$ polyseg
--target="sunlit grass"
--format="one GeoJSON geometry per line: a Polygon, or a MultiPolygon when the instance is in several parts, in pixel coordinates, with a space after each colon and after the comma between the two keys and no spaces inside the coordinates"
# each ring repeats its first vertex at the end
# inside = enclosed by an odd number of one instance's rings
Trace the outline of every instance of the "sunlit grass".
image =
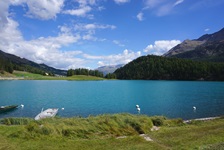
{"type": "Polygon", "coordinates": [[[79,75],[75,75],[70,77],[62,76],[46,76],[38,74],[31,73],[22,71],[14,71],[13,74],[16,77],[22,78],[26,80],[83,80],[81,81],[86,80],[104,80],[104,78],[97,77],[93,76],[79,75]]]}
{"type": "Polygon", "coordinates": [[[181,119],[168,119],[165,117],[153,116],[155,117],[150,117],[142,115],[119,114],[104,115],[94,116],[90,116],[86,118],[77,117],[71,118],[62,118],[58,117],[36,121],[30,118],[9,118],[1,120],[2,125],[0,125],[0,149],[63,149],[86,149],[84,150],[93,149],[125,149],[129,150],[136,149],[224,149],[224,120],[223,118],[207,121],[195,121],[190,124],[183,123],[181,119]],[[152,126],[157,123],[161,123],[159,131],[151,131],[152,126]],[[141,134],[147,134],[153,141],[147,141],[143,138],[139,136],[141,134]],[[123,138],[117,138],[119,137],[125,137],[123,138]]]}

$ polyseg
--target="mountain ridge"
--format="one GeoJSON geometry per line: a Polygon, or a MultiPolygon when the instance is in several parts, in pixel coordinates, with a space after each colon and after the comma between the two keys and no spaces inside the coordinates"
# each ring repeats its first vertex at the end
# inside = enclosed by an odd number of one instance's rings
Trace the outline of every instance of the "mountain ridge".
{"type": "Polygon", "coordinates": [[[195,60],[209,61],[220,62],[224,62],[224,28],[222,28],[222,29],[212,34],[207,34],[203,35],[197,39],[191,40],[185,40],[181,43],[171,49],[162,56],[166,57],[170,57],[183,58],[195,60]]]}
{"type": "Polygon", "coordinates": [[[103,72],[104,75],[111,73],[112,73],[117,69],[124,66],[124,64],[118,64],[120,65],[116,65],[102,66],[97,68],[96,70],[101,71],[99,72],[103,72]]]}

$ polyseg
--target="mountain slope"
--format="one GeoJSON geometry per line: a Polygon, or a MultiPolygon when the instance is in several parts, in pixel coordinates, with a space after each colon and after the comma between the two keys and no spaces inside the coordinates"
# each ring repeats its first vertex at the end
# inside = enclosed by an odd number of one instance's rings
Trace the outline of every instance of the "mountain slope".
{"type": "Polygon", "coordinates": [[[118,79],[137,79],[150,80],[207,80],[224,81],[224,63],[223,63],[202,62],[183,59],[175,58],[169,58],[158,56],[149,55],[147,56],[143,56],[136,59],[132,61],[123,67],[122,67],[118,69],[114,72],[116,75],[118,79]]]}
{"type": "Polygon", "coordinates": [[[188,59],[198,60],[209,61],[224,62],[224,28],[219,31],[212,34],[207,34],[202,36],[195,40],[186,40],[176,46],[163,55],[163,56],[168,57],[187,58],[188,59]]]}
{"type": "Polygon", "coordinates": [[[6,66],[10,64],[13,68],[13,69],[18,70],[25,70],[30,72],[34,72],[41,73],[41,74],[46,72],[48,73],[62,75],[66,75],[67,72],[64,70],[56,69],[52,67],[50,67],[44,64],[38,64],[34,62],[27,59],[18,57],[18,56],[6,53],[0,50],[0,67],[1,65],[3,69],[5,65],[6,66]]]}
{"type": "Polygon", "coordinates": [[[120,65],[116,65],[106,66],[99,67],[95,70],[101,71],[99,72],[103,72],[104,76],[105,75],[109,73],[112,73],[117,69],[125,65],[121,64],[120,65]]]}

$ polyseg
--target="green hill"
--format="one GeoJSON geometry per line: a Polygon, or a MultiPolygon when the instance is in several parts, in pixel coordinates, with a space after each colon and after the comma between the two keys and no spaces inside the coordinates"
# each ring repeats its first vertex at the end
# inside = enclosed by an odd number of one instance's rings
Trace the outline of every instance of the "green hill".
{"type": "Polygon", "coordinates": [[[143,56],[136,59],[126,65],[125,66],[118,69],[114,72],[116,75],[118,79],[133,79],[154,80],[207,80],[224,81],[224,64],[222,63],[201,62],[183,59],[173,58],[169,58],[158,56],[149,55],[147,56],[143,56]]]}

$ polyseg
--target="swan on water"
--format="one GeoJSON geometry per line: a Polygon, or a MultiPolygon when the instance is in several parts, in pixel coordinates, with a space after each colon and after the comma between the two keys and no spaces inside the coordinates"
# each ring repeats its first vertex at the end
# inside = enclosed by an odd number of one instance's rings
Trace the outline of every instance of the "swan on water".
{"type": "Polygon", "coordinates": [[[136,105],[136,108],[138,112],[140,112],[140,108],[139,105],[136,105]]]}
{"type": "Polygon", "coordinates": [[[196,107],[194,106],[193,105],[193,109],[196,110],[196,107]]]}
{"type": "Polygon", "coordinates": [[[140,108],[138,106],[137,111],[140,112],[140,108]]]}

